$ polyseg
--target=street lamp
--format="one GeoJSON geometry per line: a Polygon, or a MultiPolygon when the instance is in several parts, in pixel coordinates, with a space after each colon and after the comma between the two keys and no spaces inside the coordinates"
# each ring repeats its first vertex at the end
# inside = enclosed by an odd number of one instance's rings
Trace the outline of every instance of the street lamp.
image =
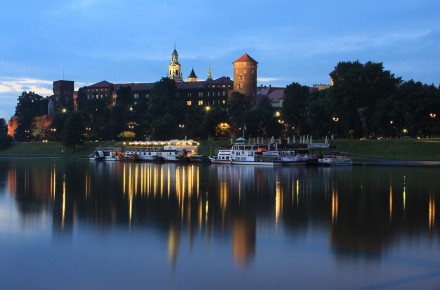
{"type": "Polygon", "coordinates": [[[431,129],[432,127],[431,132],[431,137],[432,139],[434,128],[434,119],[436,118],[436,114],[434,113],[430,113],[429,115],[431,118],[431,129]]]}
{"type": "Polygon", "coordinates": [[[205,109],[207,112],[211,110],[211,107],[210,106],[206,106],[205,109]]]}
{"type": "Polygon", "coordinates": [[[280,112],[278,111],[276,111],[275,114],[276,117],[280,117],[280,112]]]}
{"type": "Polygon", "coordinates": [[[67,111],[66,107],[65,109],[64,107],[62,110],[62,113],[66,113],[67,111]]]}
{"type": "Polygon", "coordinates": [[[186,126],[183,124],[179,124],[179,126],[178,124],[179,128],[184,128],[186,126]]]}
{"type": "Polygon", "coordinates": [[[332,119],[334,122],[334,134],[336,137],[337,133],[337,122],[339,121],[339,117],[334,117],[336,116],[332,117],[332,119]]]}

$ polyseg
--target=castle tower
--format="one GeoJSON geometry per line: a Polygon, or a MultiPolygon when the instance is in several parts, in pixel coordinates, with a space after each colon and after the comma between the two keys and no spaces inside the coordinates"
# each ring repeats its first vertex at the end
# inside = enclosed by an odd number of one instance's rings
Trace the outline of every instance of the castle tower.
{"type": "Polygon", "coordinates": [[[176,48],[175,46],[171,57],[171,62],[170,62],[168,70],[169,72],[167,76],[167,77],[176,81],[177,82],[182,82],[183,80],[181,70],[181,65],[178,60],[178,54],[176,48]]]}
{"type": "Polygon", "coordinates": [[[198,80],[198,79],[195,73],[193,67],[191,73],[189,76],[187,80],[189,82],[197,82],[198,80]]]}
{"type": "Polygon", "coordinates": [[[234,73],[234,90],[245,95],[246,99],[250,100],[253,105],[257,104],[256,103],[257,83],[257,67],[258,63],[246,53],[234,62],[233,61],[234,73]]]}
{"type": "Polygon", "coordinates": [[[209,63],[209,69],[206,81],[212,81],[213,80],[212,77],[211,68],[209,63]]]}

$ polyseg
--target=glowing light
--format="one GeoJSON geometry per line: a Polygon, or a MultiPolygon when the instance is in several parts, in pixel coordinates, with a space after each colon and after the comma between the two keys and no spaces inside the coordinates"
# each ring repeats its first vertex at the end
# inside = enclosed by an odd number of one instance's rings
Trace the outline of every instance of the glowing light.
{"type": "Polygon", "coordinates": [[[429,199],[428,211],[429,221],[428,220],[429,226],[429,230],[431,230],[434,228],[435,218],[435,200],[432,194],[430,194],[429,199]]]}
{"type": "Polygon", "coordinates": [[[338,215],[338,194],[336,190],[334,189],[333,188],[332,197],[332,223],[335,223],[337,221],[338,215]]]}

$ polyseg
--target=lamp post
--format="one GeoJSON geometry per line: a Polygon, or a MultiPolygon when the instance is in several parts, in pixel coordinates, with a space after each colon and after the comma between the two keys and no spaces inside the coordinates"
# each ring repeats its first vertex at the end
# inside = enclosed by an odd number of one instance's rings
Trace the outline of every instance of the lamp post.
{"type": "Polygon", "coordinates": [[[340,117],[332,117],[332,119],[334,123],[334,134],[336,138],[337,135],[337,124],[340,119],[338,118],[340,117]]]}
{"type": "Polygon", "coordinates": [[[436,113],[430,113],[429,115],[431,119],[431,137],[432,139],[434,128],[434,120],[436,117],[437,116],[436,113]]]}

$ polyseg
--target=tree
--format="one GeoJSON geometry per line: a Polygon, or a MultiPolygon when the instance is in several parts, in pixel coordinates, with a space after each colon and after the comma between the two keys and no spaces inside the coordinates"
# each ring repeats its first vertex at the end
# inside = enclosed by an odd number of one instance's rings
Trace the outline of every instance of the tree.
{"type": "Polygon", "coordinates": [[[230,99],[228,100],[227,107],[227,111],[229,118],[229,122],[231,126],[231,130],[234,135],[238,129],[244,125],[245,119],[245,113],[250,107],[250,103],[246,100],[244,95],[238,92],[233,92],[230,99]]]}
{"type": "Polygon", "coordinates": [[[82,116],[81,112],[75,111],[70,114],[66,121],[64,126],[63,143],[66,147],[72,147],[75,153],[76,149],[76,145],[83,143],[83,134],[85,133],[84,120],[82,116]]]}
{"type": "Polygon", "coordinates": [[[345,135],[350,130],[354,130],[357,132],[362,132],[362,136],[367,138],[371,135],[375,135],[378,128],[373,125],[380,123],[372,118],[382,118],[384,117],[374,113],[378,105],[383,103],[387,98],[393,98],[397,93],[402,78],[396,77],[389,71],[385,70],[382,63],[367,62],[366,64],[362,64],[358,61],[354,62],[339,62],[335,69],[331,74],[334,84],[329,90],[329,96],[332,100],[332,114],[340,119],[338,126],[343,127],[345,135]]]}
{"type": "Polygon", "coordinates": [[[163,78],[158,82],[156,82],[153,88],[150,93],[149,110],[148,110],[150,121],[154,121],[162,118],[165,114],[169,114],[175,118],[177,122],[183,122],[184,118],[184,110],[182,109],[185,105],[183,100],[179,99],[177,96],[177,91],[175,81],[168,78],[163,78]]]}
{"type": "Polygon", "coordinates": [[[116,103],[131,107],[132,106],[134,101],[133,98],[131,88],[130,86],[120,86],[117,90],[117,98],[116,103]]]}
{"type": "Polygon", "coordinates": [[[0,150],[2,150],[8,148],[12,143],[12,137],[8,135],[8,126],[5,119],[4,118],[0,118],[0,150]]]}
{"type": "Polygon", "coordinates": [[[281,112],[281,116],[283,121],[288,123],[289,126],[293,126],[297,128],[299,134],[302,135],[310,132],[306,126],[307,116],[307,111],[306,102],[310,95],[309,88],[308,86],[303,86],[298,83],[294,82],[286,87],[284,92],[283,105],[281,112]]]}

